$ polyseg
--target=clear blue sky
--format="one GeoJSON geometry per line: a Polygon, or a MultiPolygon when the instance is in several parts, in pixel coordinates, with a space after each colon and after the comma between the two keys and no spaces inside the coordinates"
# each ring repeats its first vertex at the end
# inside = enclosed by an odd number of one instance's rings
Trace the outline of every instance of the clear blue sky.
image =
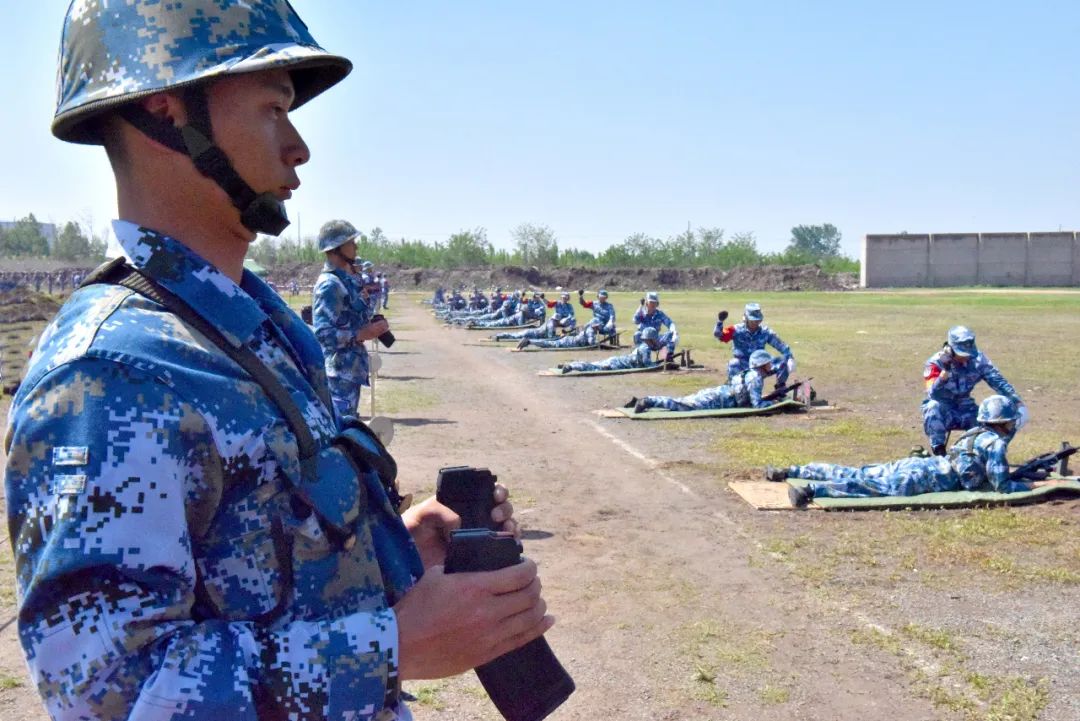
{"type": "MultiPolygon", "coordinates": [[[[756,233],[759,250],[781,250],[793,225],[832,222],[844,233],[843,250],[856,258],[865,233],[1080,229],[1080,3],[1074,2],[664,2],[576,2],[292,0],[322,46],[350,57],[357,66],[350,78],[293,116],[313,152],[288,212],[306,237],[328,218],[345,217],[366,231],[379,224],[389,236],[441,240],[461,229],[485,226],[495,245],[509,247],[509,230],[521,222],[548,224],[563,246],[599,250],[637,231],[663,237],[700,225],[756,233]]],[[[102,151],[56,142],[47,130],[54,107],[56,49],[67,1],[3,2],[0,13],[5,32],[0,133],[7,147],[0,220],[35,213],[41,221],[91,220],[100,229],[116,212],[113,185],[102,151]]]]}

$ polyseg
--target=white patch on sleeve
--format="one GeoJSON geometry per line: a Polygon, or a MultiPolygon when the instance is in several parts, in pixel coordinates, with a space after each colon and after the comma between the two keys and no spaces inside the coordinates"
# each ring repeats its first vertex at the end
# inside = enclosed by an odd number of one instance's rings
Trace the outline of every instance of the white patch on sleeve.
{"type": "Polygon", "coordinates": [[[53,481],[53,494],[63,496],[79,495],[85,490],[87,478],[86,474],[72,474],[70,475],[55,475],[53,481]]]}
{"type": "Polygon", "coordinates": [[[58,446],[53,448],[53,455],[52,462],[54,466],[79,466],[88,464],[88,447],[80,447],[58,446]]]}

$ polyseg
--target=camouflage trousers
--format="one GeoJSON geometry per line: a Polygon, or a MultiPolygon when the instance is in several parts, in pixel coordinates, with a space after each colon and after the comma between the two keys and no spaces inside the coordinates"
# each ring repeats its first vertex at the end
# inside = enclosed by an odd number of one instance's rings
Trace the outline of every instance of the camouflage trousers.
{"type": "Polygon", "coordinates": [[[534,341],[533,346],[544,348],[570,348],[589,347],[597,344],[600,340],[596,337],[591,343],[588,336],[589,335],[582,333],[571,335],[565,335],[557,339],[534,341]]]}
{"type": "Polygon", "coordinates": [[[575,372],[605,371],[610,370],[626,370],[638,367],[645,367],[635,362],[632,355],[618,356],[595,362],[574,361],[564,364],[563,368],[568,367],[575,372]]]}
{"type": "Polygon", "coordinates": [[[910,496],[933,492],[956,490],[960,488],[959,477],[945,457],[920,458],[908,457],[891,462],[854,467],[825,463],[812,463],[801,466],[792,466],[789,470],[789,477],[813,480],[808,486],[815,497],[845,497],[910,496]]]}
{"type": "Polygon", "coordinates": [[[708,388],[693,394],[681,397],[657,396],[647,396],[641,399],[645,408],[662,408],[672,411],[686,411],[712,409],[720,409],[738,407],[737,398],[730,391],[727,386],[722,386],[725,391],[720,391],[716,388],[708,388]]]}
{"type": "Polygon", "coordinates": [[[554,330],[549,322],[539,327],[526,329],[520,331],[499,333],[493,336],[496,340],[512,340],[531,339],[554,338],[554,330]]]}
{"type": "Polygon", "coordinates": [[[946,436],[949,431],[956,430],[965,431],[975,426],[978,409],[977,404],[970,396],[957,403],[951,403],[929,399],[924,401],[922,405],[922,412],[924,424],[924,431],[929,440],[931,447],[945,444],[946,436]]]}
{"type": "Polygon", "coordinates": [[[507,327],[519,325],[524,325],[532,322],[533,319],[523,320],[518,314],[492,320],[477,320],[473,322],[473,327],[482,328],[492,328],[507,327]]]}
{"type": "Polygon", "coordinates": [[[362,385],[360,381],[332,375],[328,380],[332,403],[339,418],[347,415],[356,417],[362,385]]]}

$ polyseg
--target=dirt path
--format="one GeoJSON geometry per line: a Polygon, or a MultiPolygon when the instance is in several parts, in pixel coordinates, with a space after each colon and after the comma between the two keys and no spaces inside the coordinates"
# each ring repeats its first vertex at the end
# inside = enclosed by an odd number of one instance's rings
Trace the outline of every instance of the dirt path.
{"type": "MultiPolygon", "coordinates": [[[[595,380],[535,377],[534,370],[555,363],[555,353],[511,354],[504,350],[463,345],[479,334],[438,328],[423,307],[411,305],[397,312],[410,330],[399,333],[401,353],[387,356],[382,384],[422,382],[436,397],[422,415],[437,422],[404,418],[392,446],[408,487],[429,489],[440,465],[470,464],[490,467],[512,488],[520,518],[527,524],[526,552],[540,562],[549,607],[559,620],[548,639],[577,682],[578,690],[553,719],[674,719],[679,718],[868,719],[889,717],[897,721],[938,718],[932,706],[912,696],[891,657],[852,647],[846,637],[865,622],[805,592],[797,579],[782,569],[761,567],[751,559],[761,550],[746,523],[747,510],[730,494],[658,459],[681,456],[669,439],[649,438],[647,430],[595,419],[588,411],[627,395],[615,378],[595,380]]],[[[425,703],[415,705],[418,719],[493,718],[472,674],[448,684],[418,684],[410,687],[425,703]]]]}

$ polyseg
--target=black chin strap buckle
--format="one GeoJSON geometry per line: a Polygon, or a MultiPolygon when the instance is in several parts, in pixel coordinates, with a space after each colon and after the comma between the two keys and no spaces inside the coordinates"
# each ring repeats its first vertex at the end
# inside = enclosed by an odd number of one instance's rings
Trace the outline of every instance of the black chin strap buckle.
{"type": "Polygon", "coordinates": [[[249,230],[274,236],[280,235],[290,223],[283,204],[273,193],[265,192],[257,195],[246,207],[241,210],[241,221],[249,230]]]}

